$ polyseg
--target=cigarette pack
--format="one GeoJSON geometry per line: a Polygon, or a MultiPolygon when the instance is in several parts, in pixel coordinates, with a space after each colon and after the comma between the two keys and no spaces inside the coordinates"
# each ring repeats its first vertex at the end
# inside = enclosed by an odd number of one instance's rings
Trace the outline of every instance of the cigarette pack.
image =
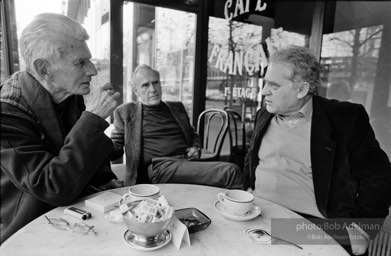
{"type": "Polygon", "coordinates": [[[121,195],[116,194],[112,192],[105,192],[89,199],[85,200],[85,204],[86,206],[99,211],[100,212],[104,213],[113,209],[119,206],[119,202],[122,197],[121,195]]]}

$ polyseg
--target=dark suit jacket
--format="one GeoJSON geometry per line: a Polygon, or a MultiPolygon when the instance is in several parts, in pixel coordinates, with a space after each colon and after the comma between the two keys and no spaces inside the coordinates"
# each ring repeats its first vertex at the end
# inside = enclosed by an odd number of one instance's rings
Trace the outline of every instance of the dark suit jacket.
{"type": "MultiPolygon", "coordinates": [[[[111,138],[114,143],[114,150],[111,155],[111,159],[114,160],[122,156],[124,152],[123,149],[125,146],[126,158],[126,165],[125,186],[133,185],[137,183],[144,182],[148,171],[143,168],[142,145],[142,102],[130,102],[122,105],[115,110],[114,115],[114,130],[112,131],[111,138]]],[[[168,107],[171,113],[179,125],[184,135],[188,147],[200,147],[200,138],[190,123],[189,117],[182,103],[180,102],[164,102],[168,107]]]]}
{"type": "MultiPolygon", "coordinates": [[[[313,110],[310,145],[314,190],[317,206],[322,215],[329,218],[383,218],[387,216],[391,201],[391,164],[386,154],[381,149],[369,122],[369,118],[363,106],[358,104],[325,99],[314,95],[313,100],[313,110]]],[[[253,137],[250,144],[250,149],[246,155],[244,172],[246,176],[245,186],[254,188],[255,180],[255,170],[259,162],[258,153],[263,136],[274,115],[267,112],[266,108],[262,108],[257,112],[253,137]]]]}

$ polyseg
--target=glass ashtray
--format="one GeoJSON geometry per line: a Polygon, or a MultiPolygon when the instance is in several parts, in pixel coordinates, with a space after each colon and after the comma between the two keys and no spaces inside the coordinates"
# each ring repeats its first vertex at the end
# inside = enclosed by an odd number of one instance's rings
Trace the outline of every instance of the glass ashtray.
{"type": "Polygon", "coordinates": [[[175,210],[174,214],[183,224],[187,226],[189,233],[192,233],[200,231],[207,228],[210,225],[211,221],[208,216],[207,216],[196,208],[183,208],[185,209],[181,209],[175,210]]]}

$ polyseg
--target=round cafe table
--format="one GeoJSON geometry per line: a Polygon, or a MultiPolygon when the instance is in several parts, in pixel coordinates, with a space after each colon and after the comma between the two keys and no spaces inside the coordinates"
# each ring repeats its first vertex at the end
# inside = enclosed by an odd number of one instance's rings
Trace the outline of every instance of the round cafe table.
{"type": "MultiPolygon", "coordinates": [[[[348,255],[341,246],[333,240],[328,244],[302,245],[302,250],[291,245],[283,244],[263,244],[255,243],[246,235],[246,229],[254,226],[269,227],[273,218],[296,219],[302,217],[283,207],[259,198],[255,199],[254,203],[261,208],[261,215],[251,220],[243,221],[236,221],[230,220],[221,215],[215,208],[218,193],[227,189],[205,186],[182,184],[157,184],[160,188],[161,192],[175,209],[194,207],[208,216],[211,220],[210,226],[204,230],[190,234],[191,246],[183,242],[179,250],[171,242],[159,249],[147,252],[134,249],[123,242],[123,236],[127,229],[124,223],[111,222],[105,219],[104,214],[85,206],[84,202],[85,198],[71,205],[92,212],[92,218],[85,221],[88,225],[93,225],[97,235],[90,233],[83,235],[52,228],[44,216],[39,217],[18,231],[1,245],[0,252],[1,256],[34,255],[89,255],[93,256],[102,255],[171,255],[206,255],[210,256],[231,255],[328,255],[348,255]]],[[[51,217],[61,217],[72,223],[77,219],[64,214],[65,207],[58,207],[44,215],[51,217]]],[[[110,191],[121,195],[127,192],[127,187],[111,190],[110,191]]]]}

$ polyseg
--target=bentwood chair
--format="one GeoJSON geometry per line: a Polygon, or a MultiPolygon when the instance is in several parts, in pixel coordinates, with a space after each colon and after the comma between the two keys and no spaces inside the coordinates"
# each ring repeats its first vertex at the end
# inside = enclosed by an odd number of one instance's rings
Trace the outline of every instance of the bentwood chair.
{"type": "Polygon", "coordinates": [[[219,161],[221,152],[223,146],[224,140],[228,130],[228,117],[227,113],[223,110],[215,109],[210,109],[204,111],[199,115],[197,125],[197,131],[201,138],[202,147],[200,161],[219,161]]]}
{"type": "MultiPolygon", "coordinates": [[[[369,256],[390,256],[391,254],[391,215],[389,214],[385,220],[381,229],[377,236],[373,239],[370,240],[369,249],[369,256]]],[[[391,211],[391,206],[390,209],[391,211]]]]}
{"type": "Polygon", "coordinates": [[[242,169],[244,165],[244,158],[247,150],[246,143],[246,134],[245,123],[240,114],[232,109],[225,108],[229,120],[228,133],[230,148],[230,155],[229,162],[237,164],[242,169]]]}

